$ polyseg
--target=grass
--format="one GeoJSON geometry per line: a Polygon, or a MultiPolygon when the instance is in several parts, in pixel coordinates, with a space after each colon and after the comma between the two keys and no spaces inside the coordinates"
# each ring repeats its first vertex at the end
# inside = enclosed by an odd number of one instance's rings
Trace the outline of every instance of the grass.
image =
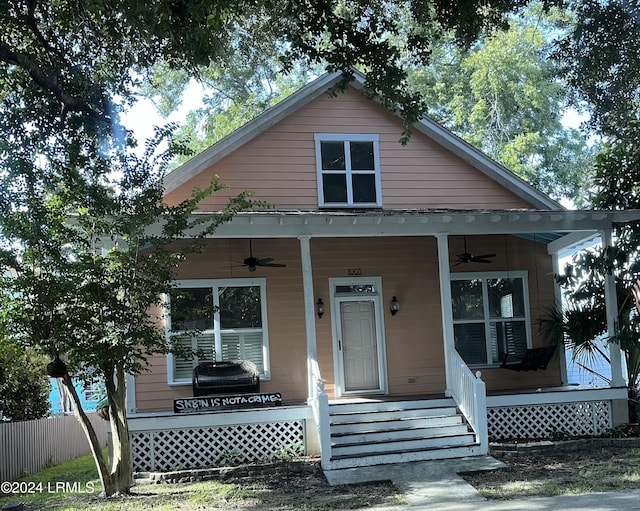
{"type": "Polygon", "coordinates": [[[32,504],[40,509],[58,509],[56,504],[63,496],[83,493],[87,495],[98,495],[102,490],[95,464],[92,456],[88,454],[58,465],[47,468],[37,473],[26,476],[20,479],[21,485],[31,491],[26,494],[13,494],[8,497],[0,497],[0,507],[6,503],[19,501],[32,504]]]}
{"type": "MultiPolygon", "coordinates": [[[[26,477],[20,481],[55,489],[56,482],[77,484],[71,491],[46,491],[0,498],[0,507],[9,502],[24,501],[30,510],[49,510],[82,511],[89,508],[101,511],[166,511],[200,509],[300,510],[304,511],[369,508],[378,505],[402,505],[405,498],[388,483],[329,487],[323,479],[314,475],[281,474],[234,480],[228,482],[212,481],[177,484],[160,484],[135,487],[131,496],[106,499],[99,496],[101,490],[93,460],[90,454],[26,477]],[[76,491],[92,483],[94,493],[76,491]]],[[[504,470],[464,475],[465,479],[476,487],[486,497],[492,499],[510,499],[522,497],[565,495],[640,488],[640,450],[610,447],[565,453],[552,452],[503,457],[509,468],[504,470]]]]}
{"type": "Polygon", "coordinates": [[[0,498],[0,507],[9,502],[24,502],[29,510],[47,510],[82,511],[89,509],[103,511],[167,511],[201,509],[235,510],[240,509],[265,510],[290,510],[313,511],[339,509],[363,509],[379,504],[390,505],[401,505],[405,500],[390,483],[352,486],[330,487],[323,478],[312,475],[281,474],[236,480],[230,482],[210,481],[189,483],[144,485],[133,487],[132,495],[107,498],[99,496],[102,490],[92,456],[86,455],[23,478],[20,482],[41,485],[42,491],[0,498]],[[76,484],[71,490],[93,488],[94,492],[80,491],[56,491],[56,482],[76,484]]]}
{"type": "Polygon", "coordinates": [[[476,487],[483,496],[490,499],[510,499],[524,497],[540,497],[579,494],[591,492],[601,492],[640,488],[640,450],[611,447],[593,449],[576,452],[556,453],[552,452],[503,457],[502,461],[506,463],[509,468],[491,473],[465,474],[464,478],[476,487]]]}

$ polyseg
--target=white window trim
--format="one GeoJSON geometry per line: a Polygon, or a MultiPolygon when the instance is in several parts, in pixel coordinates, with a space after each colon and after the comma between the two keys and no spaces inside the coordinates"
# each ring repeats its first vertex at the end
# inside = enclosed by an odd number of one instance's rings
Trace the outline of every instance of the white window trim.
{"type": "MultiPolygon", "coordinates": [[[[520,278],[523,282],[523,292],[524,318],[520,317],[513,317],[519,321],[525,320],[525,330],[527,349],[532,347],[531,317],[530,310],[528,276],[528,271],[524,270],[518,270],[516,271],[478,272],[458,273],[453,273],[449,276],[451,281],[460,280],[482,280],[483,300],[483,320],[453,320],[453,324],[484,323],[485,327],[485,338],[486,360],[491,360],[491,347],[489,342],[486,341],[490,339],[490,319],[486,280],[495,279],[520,278]]],[[[473,368],[493,368],[500,367],[500,362],[496,363],[472,364],[468,365],[473,368]]],[[[496,321],[501,321],[497,317],[496,321]]]]}
{"type": "MultiPolygon", "coordinates": [[[[204,330],[203,333],[214,333],[217,358],[222,354],[221,344],[222,340],[220,322],[218,288],[223,287],[260,287],[261,299],[261,310],[263,341],[263,361],[264,371],[260,375],[261,380],[270,380],[270,370],[267,311],[266,278],[240,278],[236,279],[189,279],[176,281],[176,287],[181,288],[208,288],[213,289],[214,306],[216,310],[214,314],[214,330],[204,330]]],[[[192,379],[174,379],[174,355],[170,352],[167,356],[167,377],[169,386],[183,386],[192,384],[192,379]]],[[[165,323],[165,333],[168,343],[171,335],[171,316],[167,313],[165,323]]],[[[225,329],[224,332],[233,332],[233,329],[225,329]]],[[[171,298],[167,296],[165,299],[168,304],[171,298]]],[[[243,331],[246,329],[238,329],[234,331],[243,331]]]]}
{"type": "Polygon", "coordinates": [[[351,134],[329,133],[314,133],[316,158],[318,203],[320,207],[329,207],[340,208],[344,207],[353,208],[363,208],[382,207],[382,194],[379,149],[379,136],[376,134],[351,134]],[[373,142],[374,160],[374,169],[373,171],[375,179],[376,199],[376,203],[353,203],[353,190],[352,175],[357,174],[372,174],[371,170],[361,171],[355,171],[351,170],[350,157],[350,152],[345,150],[346,168],[344,171],[322,171],[321,143],[324,141],[330,141],[345,142],[360,141],[373,142]],[[346,174],[347,198],[347,203],[325,203],[323,185],[323,174],[346,174]]]}

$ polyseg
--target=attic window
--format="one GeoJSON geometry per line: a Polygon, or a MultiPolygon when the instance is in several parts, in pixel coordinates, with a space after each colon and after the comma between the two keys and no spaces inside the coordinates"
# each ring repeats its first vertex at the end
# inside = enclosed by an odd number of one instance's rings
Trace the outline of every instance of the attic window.
{"type": "Polygon", "coordinates": [[[382,207],[380,176],[378,136],[369,134],[316,134],[315,139],[319,206],[330,207],[382,207]]]}

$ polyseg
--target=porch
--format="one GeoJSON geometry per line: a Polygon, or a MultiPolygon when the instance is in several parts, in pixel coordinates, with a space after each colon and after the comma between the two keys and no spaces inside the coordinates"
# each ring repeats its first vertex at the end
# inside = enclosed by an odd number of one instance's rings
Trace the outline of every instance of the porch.
{"type": "MultiPolygon", "coordinates": [[[[462,324],[453,308],[451,261],[464,250],[467,234],[496,248],[494,275],[531,284],[537,318],[547,305],[557,301],[549,274],[558,268],[558,251],[594,234],[593,227],[602,229],[605,244],[611,245],[610,226],[613,218],[604,213],[578,216],[571,212],[475,212],[407,212],[377,215],[349,213],[261,213],[240,215],[218,232],[209,252],[201,255],[201,266],[191,264],[185,278],[195,278],[207,271],[210,278],[219,278],[232,269],[211,269],[210,261],[238,258],[231,248],[259,237],[272,258],[285,263],[276,273],[266,270],[261,287],[269,280],[269,317],[261,328],[269,327],[271,342],[263,344],[264,361],[271,365],[264,387],[302,404],[265,410],[219,412],[178,416],[171,414],[131,415],[135,470],[166,470],[262,460],[300,446],[305,455],[320,455],[324,469],[422,459],[434,459],[487,454],[489,439],[548,438],[552,431],[563,431],[574,436],[598,435],[626,421],[626,392],[620,368],[620,351],[611,347],[614,389],[584,389],[557,387],[565,378],[562,358],[553,370],[516,373],[499,368],[489,342],[479,361],[468,350],[464,360],[457,350],[455,324],[462,324]],[[349,361],[344,353],[344,334],[353,333],[343,326],[352,316],[378,337],[368,348],[372,355],[362,378],[354,381],[346,371],[349,361]],[[350,303],[365,303],[371,307],[356,314],[346,308],[350,303]],[[355,408],[343,407],[344,398],[363,399],[355,408]],[[389,306],[397,294],[401,303],[398,316],[389,306]],[[474,373],[464,361],[471,361],[485,373],[474,373]],[[228,240],[227,251],[219,249],[220,240],[228,240]],[[363,272],[358,261],[366,261],[369,266],[363,272]],[[390,411],[388,403],[404,403],[390,411]],[[558,237],[573,229],[585,231],[558,237]],[[545,240],[540,233],[556,233],[545,240]],[[431,392],[444,393],[435,400],[431,392]],[[324,298],[327,309],[319,310],[324,298]],[[502,389],[499,395],[487,389],[502,389]],[[336,264],[336,253],[344,256],[336,264]]],[[[146,406],[166,406],[167,396],[183,397],[191,390],[170,377],[170,392],[156,392],[157,381],[144,382],[146,406]]],[[[615,295],[610,281],[605,282],[611,331],[615,328],[615,295]]],[[[466,265],[467,274],[479,281],[478,266],[466,265]]],[[[518,333],[523,338],[532,321],[526,316],[518,333]]],[[[482,318],[487,340],[493,335],[492,323],[482,318]]],[[[537,338],[527,344],[540,347],[544,342],[537,338]]]]}
{"type": "Polygon", "coordinates": [[[585,388],[566,386],[514,392],[493,392],[486,396],[486,431],[484,439],[462,413],[454,400],[443,395],[401,396],[383,396],[328,400],[319,394],[320,407],[304,404],[290,404],[273,408],[225,411],[197,414],[176,414],[172,412],[135,413],[129,415],[133,470],[137,472],[194,469],[229,464],[262,461],[300,454],[322,457],[324,469],[424,460],[442,459],[482,454],[489,441],[550,438],[555,431],[575,437],[600,436],[624,421],[627,404],[626,388],[585,388]]]}

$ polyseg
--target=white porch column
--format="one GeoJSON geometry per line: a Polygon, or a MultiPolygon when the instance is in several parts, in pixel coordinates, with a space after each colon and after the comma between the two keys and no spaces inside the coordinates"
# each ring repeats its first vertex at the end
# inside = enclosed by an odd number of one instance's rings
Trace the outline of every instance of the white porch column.
{"type": "Polygon", "coordinates": [[[438,246],[439,279],[440,285],[442,319],[445,360],[446,384],[445,395],[451,395],[452,382],[451,365],[448,354],[447,346],[454,347],[453,315],[452,306],[450,277],[449,258],[448,234],[444,233],[436,234],[438,246]]]}
{"type": "MultiPolygon", "coordinates": [[[[566,346],[563,338],[562,345],[558,347],[560,365],[561,385],[569,385],[568,378],[566,356],[566,346]]],[[[554,280],[554,290],[555,306],[558,311],[563,310],[564,306],[562,296],[561,286],[554,280]]],[[[554,275],[560,275],[559,257],[558,252],[551,253],[552,261],[552,267],[554,275]]]]}
{"type": "MultiPolygon", "coordinates": [[[[605,277],[605,296],[607,324],[607,336],[611,337],[617,334],[617,321],[618,309],[617,296],[615,284],[615,278],[613,274],[607,274],[605,277]]],[[[627,386],[622,371],[622,354],[618,343],[609,343],[612,379],[611,377],[611,386],[616,387],[627,386]]],[[[612,246],[612,233],[611,229],[601,230],[603,250],[612,246]]]]}
{"type": "Polygon", "coordinates": [[[311,255],[310,248],[310,236],[299,236],[301,256],[303,287],[304,300],[305,320],[307,348],[307,368],[308,390],[308,400],[314,395],[312,371],[312,362],[317,362],[317,347],[315,317],[315,309],[313,283],[311,255]]]}

